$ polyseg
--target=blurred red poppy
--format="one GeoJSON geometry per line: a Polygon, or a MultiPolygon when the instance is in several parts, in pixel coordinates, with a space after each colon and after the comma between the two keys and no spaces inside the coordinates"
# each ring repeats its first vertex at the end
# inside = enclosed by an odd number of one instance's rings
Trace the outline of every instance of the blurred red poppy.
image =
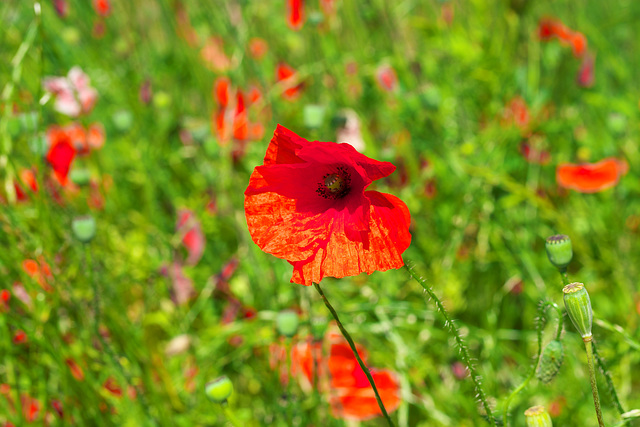
{"type": "Polygon", "coordinates": [[[204,251],[205,243],[205,237],[202,231],[200,223],[193,212],[187,209],[180,209],[178,212],[178,217],[176,227],[176,231],[182,238],[182,243],[188,252],[188,257],[186,261],[187,265],[195,265],[200,259],[204,251]]]}
{"type": "Polygon", "coordinates": [[[28,422],[33,422],[38,419],[41,407],[40,403],[37,399],[32,397],[27,394],[21,394],[21,404],[23,412],[24,419],[28,422]]]}
{"type": "Polygon", "coordinates": [[[220,37],[211,37],[206,40],[205,46],[201,49],[201,56],[204,61],[206,66],[213,71],[220,72],[225,71],[231,67],[231,62],[224,51],[224,40],[220,37]]]}
{"type": "Polygon", "coordinates": [[[310,142],[278,124],[267,150],[263,165],[255,168],[245,195],[245,212],[249,230],[253,240],[264,251],[289,262],[294,266],[291,282],[307,285],[320,282],[324,276],[342,277],[403,267],[402,253],[409,247],[411,239],[409,232],[410,214],[405,204],[395,196],[374,191],[364,191],[372,182],[390,175],[396,168],[390,163],[373,160],[357,152],[351,145],[316,141],[310,142]]]}
{"type": "Polygon", "coordinates": [[[565,163],[558,166],[556,172],[556,178],[559,186],[584,193],[593,193],[605,190],[614,186],[618,183],[620,178],[628,172],[628,165],[626,161],[614,158],[608,158],[594,164],[588,163],[578,165],[565,163]]]}
{"type": "Polygon", "coordinates": [[[232,128],[233,128],[233,136],[236,140],[243,141],[247,139],[249,133],[247,112],[244,99],[244,96],[241,90],[238,90],[236,96],[236,105],[234,113],[232,128]]]}
{"type": "Polygon", "coordinates": [[[54,410],[60,419],[64,417],[64,413],[62,403],[57,399],[52,399],[51,402],[51,404],[54,410]]]}
{"type": "Polygon", "coordinates": [[[27,341],[27,337],[26,333],[22,330],[19,330],[14,333],[13,340],[12,338],[13,343],[17,345],[25,343],[27,341]]]}
{"type": "MultiPolygon", "coordinates": [[[[322,342],[309,340],[293,347],[291,356],[292,376],[297,377],[303,389],[308,390],[314,388],[327,392],[333,415],[338,418],[357,420],[365,420],[382,415],[374,393],[364,372],[360,367],[349,345],[339,334],[330,333],[328,337],[330,344],[329,358],[322,355],[322,342]]],[[[369,369],[387,412],[391,413],[397,409],[401,402],[399,380],[394,372],[387,370],[369,369]]],[[[366,364],[367,352],[360,346],[356,345],[358,353],[366,364]]]]}
{"type": "Polygon", "coordinates": [[[110,15],[111,11],[111,5],[109,0],[94,0],[93,2],[95,11],[100,15],[105,17],[110,15]]]}
{"type": "Polygon", "coordinates": [[[268,50],[268,44],[264,39],[260,38],[252,38],[249,42],[249,50],[250,54],[254,59],[258,60],[262,59],[268,50]]]}
{"type": "MultiPolygon", "coordinates": [[[[29,188],[30,188],[33,193],[37,193],[39,188],[35,174],[33,169],[22,169],[19,174],[21,182],[29,188]]],[[[14,188],[16,193],[16,197],[18,201],[24,201],[28,199],[28,195],[22,187],[18,181],[14,181],[14,188]]]]}
{"type": "Polygon", "coordinates": [[[583,58],[580,68],[577,75],[577,82],[579,86],[587,88],[592,87],[595,81],[595,57],[591,54],[586,54],[583,58]]]}
{"type": "Polygon", "coordinates": [[[72,140],[68,132],[56,126],[52,126],[47,131],[47,137],[49,144],[49,149],[46,156],[46,160],[50,164],[59,183],[63,186],[67,185],[69,171],[76,152],[72,144],[72,140]]]}
{"type": "Polygon", "coordinates": [[[8,309],[9,307],[9,303],[8,305],[11,295],[11,294],[8,290],[4,289],[3,288],[0,292],[0,311],[4,311],[8,309]]]}
{"type": "Polygon", "coordinates": [[[304,4],[304,0],[287,0],[287,22],[290,28],[294,30],[298,30],[302,28],[304,21],[304,9],[303,11],[304,4]]]}
{"type": "Polygon", "coordinates": [[[120,398],[122,395],[122,390],[121,388],[113,377],[109,377],[104,383],[102,387],[114,396],[120,398]]]}
{"type": "Polygon", "coordinates": [[[397,77],[394,69],[390,66],[385,64],[377,68],[376,75],[376,80],[381,88],[386,91],[390,92],[394,91],[397,87],[398,83],[397,77]]]}
{"type": "Polygon", "coordinates": [[[85,377],[84,373],[81,367],[76,363],[74,359],[70,358],[66,358],[65,361],[66,364],[69,368],[72,375],[75,379],[79,381],[83,381],[85,377]]]}
{"type": "Polygon", "coordinates": [[[219,107],[227,107],[229,100],[231,96],[231,90],[230,88],[231,84],[230,80],[226,77],[220,77],[215,80],[214,85],[214,97],[219,107]]]}
{"type": "Polygon", "coordinates": [[[550,153],[545,150],[539,149],[529,142],[522,142],[520,146],[520,151],[523,157],[530,163],[536,164],[545,165],[549,163],[551,159],[550,153]]]}
{"type": "Polygon", "coordinates": [[[508,125],[512,124],[519,128],[521,131],[526,133],[528,130],[531,117],[528,107],[524,99],[519,96],[514,96],[505,107],[503,114],[503,124],[508,125]]]}
{"type": "Polygon", "coordinates": [[[567,27],[558,20],[550,18],[543,18],[540,22],[538,28],[538,35],[541,41],[549,41],[555,38],[559,39],[562,44],[567,46],[571,46],[574,56],[581,57],[587,50],[587,41],[585,36],[581,32],[574,31],[567,27]]]}
{"type": "Polygon", "coordinates": [[[296,99],[300,96],[303,83],[297,84],[298,79],[296,70],[291,67],[285,63],[281,63],[277,66],[276,73],[276,78],[277,82],[282,84],[284,88],[282,95],[286,99],[291,101],[296,99]]]}

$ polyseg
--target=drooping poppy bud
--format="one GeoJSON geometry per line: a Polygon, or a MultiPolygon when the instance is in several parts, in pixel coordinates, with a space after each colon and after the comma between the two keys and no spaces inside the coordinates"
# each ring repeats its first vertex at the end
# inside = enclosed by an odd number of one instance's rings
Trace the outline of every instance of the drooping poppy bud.
{"type": "Polygon", "coordinates": [[[293,337],[296,333],[298,328],[299,322],[297,313],[291,310],[285,310],[277,314],[276,320],[276,328],[280,334],[286,337],[293,337]]]}
{"type": "Polygon", "coordinates": [[[233,384],[227,376],[222,376],[214,380],[207,383],[205,387],[205,393],[209,399],[213,402],[218,403],[226,403],[227,400],[231,395],[233,391],[233,384]]]}
{"type": "Polygon", "coordinates": [[[546,410],[543,406],[535,406],[530,408],[525,411],[525,419],[527,427],[552,427],[553,425],[550,416],[546,410]]]}
{"type": "Polygon", "coordinates": [[[557,374],[563,362],[564,354],[562,343],[558,340],[553,340],[547,345],[543,351],[536,375],[540,381],[546,384],[552,381],[557,374]]]}
{"type": "Polygon", "coordinates": [[[561,272],[565,272],[567,267],[571,260],[573,255],[571,239],[568,236],[559,234],[551,236],[546,239],[545,248],[550,262],[561,272]]]}
{"type": "Polygon", "coordinates": [[[588,292],[583,284],[577,282],[567,285],[563,289],[563,298],[566,310],[572,322],[582,337],[584,342],[592,340],[592,329],[593,313],[588,292]]]}

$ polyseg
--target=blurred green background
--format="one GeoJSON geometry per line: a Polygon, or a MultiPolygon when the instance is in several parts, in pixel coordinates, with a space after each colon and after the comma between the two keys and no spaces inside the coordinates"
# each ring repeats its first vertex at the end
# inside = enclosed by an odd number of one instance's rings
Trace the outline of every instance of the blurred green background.
{"type": "MultiPolygon", "coordinates": [[[[640,152],[638,148],[640,84],[640,3],[632,1],[397,1],[308,0],[304,4],[304,25],[297,31],[287,26],[287,7],[284,1],[111,0],[108,17],[98,14],[92,1],[42,1],[38,17],[31,1],[8,0],[0,4],[0,84],[3,88],[0,128],[0,226],[0,288],[12,292],[8,307],[0,312],[0,382],[11,389],[0,397],[0,421],[22,426],[20,396],[30,395],[40,403],[35,425],[111,425],[226,425],[222,409],[205,398],[204,383],[225,373],[235,387],[228,406],[243,425],[346,425],[332,416],[323,395],[303,392],[294,379],[285,387],[270,363],[272,344],[282,342],[274,323],[279,310],[298,309],[302,324],[294,341],[306,339],[310,318],[329,314],[314,290],[290,283],[291,265],[261,251],[250,239],[244,216],[243,195],[253,168],[260,164],[277,122],[310,140],[347,141],[361,137],[365,155],[394,163],[399,169],[374,187],[402,198],[412,212],[412,245],[405,253],[443,301],[463,333],[497,416],[511,391],[526,377],[536,355],[536,312],[540,299],[562,303],[562,279],[546,259],[543,241],[550,235],[563,232],[572,238],[575,256],[569,268],[570,279],[587,284],[595,315],[594,335],[626,411],[640,406],[640,270],[640,152]],[[99,121],[107,132],[104,147],[74,161],[71,169],[89,172],[92,186],[60,191],[57,202],[47,184],[46,129],[74,121],[56,111],[42,88],[45,76],[65,76],[74,65],[85,71],[99,95],[94,109],[75,121],[85,125],[99,121]],[[255,86],[263,98],[247,108],[248,120],[265,128],[261,138],[222,140],[216,129],[217,101],[212,87],[222,75],[246,95],[255,86]],[[593,195],[558,188],[555,167],[562,162],[598,161],[608,156],[626,160],[630,170],[614,188],[593,195]],[[584,88],[575,81],[582,64],[563,43],[539,41],[538,24],[548,16],[585,35],[596,66],[593,86],[584,88]],[[195,290],[187,302],[175,303],[176,261],[187,258],[176,223],[181,208],[192,211],[207,241],[201,260],[180,270],[195,290]],[[97,237],[86,247],[72,238],[71,219],[88,213],[97,219],[97,237]],[[14,187],[23,168],[35,168],[40,190],[17,202],[14,187]],[[276,68],[283,62],[295,70],[301,93],[294,101],[282,95],[291,85],[277,81],[276,68]],[[30,258],[51,266],[49,293],[22,266],[30,258]],[[518,96],[527,105],[529,124],[517,127],[509,114],[510,102],[518,96]],[[546,165],[528,161],[521,152],[523,142],[549,153],[546,165]],[[168,342],[181,335],[189,336],[189,345],[176,354],[167,353],[168,342]],[[265,55],[257,59],[249,47],[256,37],[267,43],[265,55]],[[387,91],[377,77],[388,66],[396,75],[387,91]],[[82,367],[85,378],[77,381],[66,364],[70,357],[82,367]],[[86,203],[93,193],[105,199],[100,210],[86,203]],[[103,386],[111,378],[121,387],[122,397],[103,386]],[[21,284],[32,303],[18,299],[15,283],[21,284]],[[64,406],[62,419],[52,407],[53,398],[64,406]],[[26,343],[13,342],[17,330],[26,332],[26,343]],[[66,14],[55,10],[65,2],[66,14]]],[[[323,288],[357,342],[368,348],[371,365],[398,372],[403,402],[391,418],[400,426],[484,426],[471,381],[459,377],[458,353],[433,305],[404,269],[323,282],[323,288]]],[[[558,426],[596,425],[581,336],[566,322],[565,362],[556,379],[547,386],[535,380],[511,404],[511,426],[524,426],[524,410],[536,404],[546,405],[558,426]]],[[[602,377],[598,377],[607,425],[621,421],[602,377]]],[[[555,320],[549,322],[543,342],[552,340],[555,320]]],[[[364,425],[387,425],[381,418],[364,425]]]]}

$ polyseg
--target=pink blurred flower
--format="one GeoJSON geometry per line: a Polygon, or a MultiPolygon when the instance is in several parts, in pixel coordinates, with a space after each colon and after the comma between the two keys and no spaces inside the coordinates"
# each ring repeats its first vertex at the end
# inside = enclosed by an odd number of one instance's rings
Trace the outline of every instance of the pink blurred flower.
{"type": "Polygon", "coordinates": [[[43,88],[48,92],[55,96],[55,102],[54,106],[55,110],[70,117],[77,117],[82,114],[88,114],[93,108],[97,100],[98,94],[96,90],[90,86],[90,79],[77,65],[71,69],[66,77],[45,77],[43,84],[43,88]]]}
{"type": "Polygon", "coordinates": [[[176,231],[182,236],[182,243],[188,252],[188,257],[186,261],[186,265],[194,265],[198,263],[204,251],[205,243],[205,238],[199,222],[192,211],[187,209],[181,209],[178,213],[178,219],[176,227],[176,231]]]}

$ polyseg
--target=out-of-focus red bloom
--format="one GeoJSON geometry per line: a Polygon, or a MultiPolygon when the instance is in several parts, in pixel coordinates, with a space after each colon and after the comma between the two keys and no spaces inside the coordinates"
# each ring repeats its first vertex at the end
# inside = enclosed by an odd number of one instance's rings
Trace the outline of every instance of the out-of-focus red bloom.
{"type": "Polygon", "coordinates": [[[222,38],[218,37],[210,37],[201,51],[201,56],[207,67],[213,71],[220,72],[228,70],[231,66],[231,62],[224,51],[224,43],[222,38]]]}
{"type": "Polygon", "coordinates": [[[268,44],[264,39],[255,37],[249,40],[249,52],[251,57],[257,60],[261,60],[268,51],[268,44]]]}
{"type": "MultiPolygon", "coordinates": [[[[360,420],[365,420],[382,415],[373,391],[364,372],[360,367],[351,349],[345,340],[337,334],[329,333],[330,353],[328,358],[322,356],[322,343],[308,340],[295,346],[292,351],[292,375],[298,378],[303,389],[317,388],[328,392],[329,400],[334,416],[345,419],[360,420]]],[[[399,382],[394,372],[386,370],[369,369],[386,410],[390,413],[396,410],[401,403],[399,382]]],[[[355,345],[362,360],[366,363],[367,355],[365,350],[361,346],[355,345]]]]}
{"type": "Polygon", "coordinates": [[[8,310],[9,306],[9,302],[11,295],[11,294],[8,290],[4,289],[3,288],[0,292],[0,312],[8,310]]]}
{"type": "MultiPolygon", "coordinates": [[[[33,169],[22,169],[20,172],[20,179],[26,186],[30,188],[33,193],[37,193],[39,188],[35,174],[33,169]]],[[[16,193],[16,197],[18,201],[24,201],[28,199],[28,195],[18,182],[14,180],[14,188],[16,193]]]]}
{"type": "Polygon", "coordinates": [[[539,149],[529,142],[521,142],[520,151],[523,157],[530,163],[545,165],[549,163],[551,159],[550,153],[545,150],[539,149]]]}
{"type": "Polygon", "coordinates": [[[58,416],[60,418],[64,418],[64,413],[62,403],[60,400],[56,399],[51,399],[51,404],[54,410],[58,416]]]}
{"type": "Polygon", "coordinates": [[[87,132],[87,144],[90,149],[96,150],[102,148],[106,139],[105,134],[104,126],[99,122],[95,122],[90,124],[87,132]]]}
{"type": "Polygon", "coordinates": [[[72,375],[75,379],[79,381],[83,381],[85,377],[84,373],[81,367],[76,363],[74,359],[70,358],[66,358],[65,361],[66,364],[69,368],[72,375]]]}
{"type": "Polygon", "coordinates": [[[233,136],[236,140],[243,141],[247,139],[249,134],[248,122],[248,118],[247,111],[245,105],[244,96],[241,90],[238,90],[236,96],[236,105],[234,114],[233,125],[233,136]]]}
{"type": "Polygon", "coordinates": [[[254,104],[260,102],[262,99],[262,93],[259,88],[255,86],[251,86],[251,87],[248,93],[247,97],[250,104],[254,104]]]}
{"type": "Polygon", "coordinates": [[[97,13],[102,16],[105,17],[109,16],[111,12],[111,5],[109,0],[94,0],[93,2],[94,8],[96,12],[97,13]]]}
{"type": "Polygon", "coordinates": [[[587,50],[587,42],[586,38],[582,33],[574,31],[567,27],[558,20],[550,18],[543,18],[540,22],[538,28],[538,35],[541,41],[549,41],[555,38],[559,39],[562,44],[567,46],[571,46],[574,56],[581,57],[587,50]]]}
{"type": "Polygon", "coordinates": [[[595,56],[588,53],[584,55],[579,71],[576,79],[579,86],[587,88],[592,87],[595,81],[595,56]]]}
{"type": "Polygon", "coordinates": [[[179,263],[175,262],[171,265],[169,274],[172,282],[171,297],[175,304],[180,305],[185,303],[195,296],[196,292],[191,279],[184,274],[182,267],[179,263]]]}
{"type": "Polygon", "coordinates": [[[567,405],[567,401],[565,397],[563,396],[559,396],[552,401],[551,402],[548,407],[548,411],[550,416],[555,418],[561,415],[565,406],[567,405]]]}
{"type": "Polygon", "coordinates": [[[430,179],[426,181],[424,191],[425,196],[429,199],[433,199],[436,197],[437,193],[437,183],[435,179],[430,179]]]}
{"type": "Polygon", "coordinates": [[[113,377],[108,377],[106,381],[104,382],[103,387],[106,390],[114,396],[120,398],[122,395],[122,388],[121,388],[113,377]]]}
{"type": "Polygon", "coordinates": [[[325,15],[330,16],[328,15],[333,15],[335,11],[335,0],[320,0],[320,5],[322,10],[325,15]]]}
{"type": "Polygon", "coordinates": [[[254,140],[261,140],[264,135],[265,131],[265,130],[264,126],[260,123],[252,123],[249,129],[249,139],[254,140]]]}
{"type": "Polygon", "coordinates": [[[59,183],[63,186],[67,185],[69,172],[71,165],[76,153],[70,135],[64,130],[56,126],[51,126],[47,132],[47,137],[49,144],[49,149],[46,158],[47,162],[51,165],[55,176],[59,183]]]}
{"type": "Polygon", "coordinates": [[[95,105],[98,95],[97,91],[91,86],[89,77],[84,73],[80,67],[76,66],[70,69],[67,77],[46,77],[43,82],[43,88],[56,97],[54,107],[59,112],[71,117],[76,117],[80,115],[89,113],[95,105]]]}
{"type": "Polygon", "coordinates": [[[396,74],[394,69],[389,65],[385,64],[380,66],[379,66],[376,72],[376,80],[379,86],[384,90],[388,92],[396,91],[398,83],[396,74]]]}
{"type": "Polygon", "coordinates": [[[285,88],[282,95],[286,99],[291,101],[296,99],[300,96],[303,85],[302,83],[298,84],[297,71],[287,64],[285,63],[281,63],[277,66],[276,73],[276,80],[285,88]]]}
{"type": "Polygon", "coordinates": [[[578,165],[565,163],[558,166],[556,172],[556,177],[558,185],[564,188],[572,189],[582,193],[593,193],[603,191],[616,185],[622,176],[626,174],[628,170],[628,165],[626,161],[615,158],[608,158],[594,164],[588,163],[578,165]]]}
{"type": "Polygon", "coordinates": [[[67,16],[68,12],[68,4],[66,0],[53,0],[53,3],[55,10],[59,17],[64,18],[67,16]]]}
{"type": "Polygon", "coordinates": [[[48,264],[43,257],[39,257],[39,262],[31,259],[27,259],[23,261],[22,266],[24,271],[31,277],[37,280],[40,285],[45,291],[49,292],[54,291],[49,282],[53,279],[53,275],[50,268],[48,264]]]}
{"type": "Polygon", "coordinates": [[[13,343],[17,345],[25,343],[27,341],[27,337],[26,333],[22,330],[18,330],[14,333],[13,340],[12,338],[13,343]]]}
{"type": "Polygon", "coordinates": [[[146,105],[148,105],[151,101],[153,97],[153,93],[151,81],[148,77],[141,85],[140,87],[139,94],[139,98],[142,103],[146,105]]]}
{"type": "Polygon", "coordinates": [[[215,80],[214,85],[214,97],[219,107],[225,108],[228,106],[231,95],[231,84],[230,80],[226,77],[220,77],[215,80]]]}
{"type": "Polygon", "coordinates": [[[201,259],[205,246],[205,237],[202,231],[200,223],[193,212],[193,211],[186,209],[180,209],[178,212],[178,217],[176,227],[176,232],[182,236],[182,243],[188,252],[188,257],[185,264],[194,265],[201,259]]]}
{"type": "Polygon", "coordinates": [[[411,239],[409,232],[410,214],[405,204],[395,196],[365,190],[374,181],[390,175],[396,168],[390,163],[373,160],[357,152],[351,145],[316,141],[310,142],[278,124],[267,150],[263,165],[255,168],[245,195],[245,210],[249,231],[255,243],[266,252],[290,262],[293,266],[292,282],[307,285],[318,283],[326,276],[342,277],[403,267],[402,253],[409,247],[411,239]]]}
{"type": "Polygon", "coordinates": [[[530,121],[530,114],[526,102],[519,96],[515,96],[507,105],[503,113],[503,118],[505,125],[513,124],[518,127],[521,131],[526,132],[528,129],[530,121]]]}
{"type": "Polygon", "coordinates": [[[37,399],[32,397],[27,394],[21,394],[21,404],[23,412],[24,419],[28,422],[33,422],[38,419],[41,407],[40,403],[37,399]]]}
{"type": "Polygon", "coordinates": [[[289,27],[293,30],[297,30],[301,29],[304,23],[304,0],[287,0],[287,23],[289,27]]]}

